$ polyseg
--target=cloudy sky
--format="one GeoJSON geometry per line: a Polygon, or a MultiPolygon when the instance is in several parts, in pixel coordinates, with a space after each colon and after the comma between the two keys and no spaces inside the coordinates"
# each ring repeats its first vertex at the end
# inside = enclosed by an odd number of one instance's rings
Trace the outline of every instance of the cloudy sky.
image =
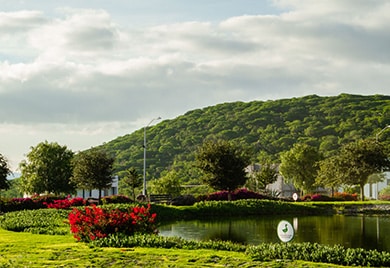
{"type": "Polygon", "coordinates": [[[9,159],[14,170],[32,147],[43,141],[57,142],[75,151],[86,149],[142,128],[154,118],[172,119],[190,110],[224,102],[262,100],[296,97],[312,94],[327,96],[349,93],[366,95],[377,94],[389,95],[390,73],[390,1],[370,0],[212,0],[149,0],[145,1],[121,0],[93,0],[89,1],[71,0],[0,0],[0,153],[9,159]]]}

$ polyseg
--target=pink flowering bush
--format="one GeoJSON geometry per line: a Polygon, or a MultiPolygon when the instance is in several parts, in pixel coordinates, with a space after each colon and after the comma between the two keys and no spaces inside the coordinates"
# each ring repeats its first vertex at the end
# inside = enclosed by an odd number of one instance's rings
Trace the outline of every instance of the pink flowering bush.
{"type": "MultiPolygon", "coordinates": [[[[253,199],[270,199],[270,198],[264,195],[243,188],[231,192],[231,200],[253,199]]],[[[218,191],[220,192],[215,192],[207,195],[201,196],[198,197],[198,201],[217,201],[228,200],[228,191],[218,191]]]]}

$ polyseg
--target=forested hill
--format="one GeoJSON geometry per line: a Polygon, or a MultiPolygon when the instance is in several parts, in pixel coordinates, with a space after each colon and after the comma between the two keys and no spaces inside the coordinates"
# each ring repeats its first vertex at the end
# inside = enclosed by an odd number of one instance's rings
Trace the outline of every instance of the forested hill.
{"type": "MultiPolygon", "coordinates": [[[[218,137],[239,142],[242,146],[252,149],[255,162],[257,158],[269,157],[275,162],[279,162],[279,154],[284,151],[289,150],[294,143],[303,142],[316,146],[326,155],[330,155],[342,144],[358,139],[371,137],[375,139],[375,135],[384,127],[390,124],[390,96],[382,95],[361,96],[357,95],[342,94],[334,97],[322,97],[314,95],[298,98],[285,99],[270,101],[261,101],[225,103],[205,108],[190,111],[183,115],[171,120],[166,120],[147,129],[148,148],[147,153],[147,162],[149,177],[158,178],[162,171],[175,164],[180,166],[193,159],[193,153],[197,146],[201,145],[204,139],[211,137],[218,137]]],[[[106,150],[114,155],[116,159],[116,171],[121,171],[130,167],[135,167],[142,175],[143,163],[143,128],[131,134],[123,136],[102,145],[106,150]]],[[[381,140],[390,140],[390,131],[381,133],[381,140]]]]}

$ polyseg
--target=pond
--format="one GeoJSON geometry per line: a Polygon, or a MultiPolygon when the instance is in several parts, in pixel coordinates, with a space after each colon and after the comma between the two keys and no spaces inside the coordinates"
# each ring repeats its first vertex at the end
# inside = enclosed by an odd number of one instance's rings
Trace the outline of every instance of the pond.
{"type": "Polygon", "coordinates": [[[310,216],[300,217],[266,216],[254,218],[223,220],[207,220],[179,221],[172,223],[162,225],[158,228],[161,236],[177,236],[185,239],[202,240],[217,240],[232,241],[247,244],[257,244],[267,242],[280,242],[277,233],[277,229],[278,223],[282,220],[287,220],[292,224],[295,230],[294,242],[310,242],[330,245],[339,244],[346,247],[372,249],[390,252],[390,239],[385,239],[390,233],[390,217],[382,216],[354,216],[335,215],[331,216],[310,216]]]}

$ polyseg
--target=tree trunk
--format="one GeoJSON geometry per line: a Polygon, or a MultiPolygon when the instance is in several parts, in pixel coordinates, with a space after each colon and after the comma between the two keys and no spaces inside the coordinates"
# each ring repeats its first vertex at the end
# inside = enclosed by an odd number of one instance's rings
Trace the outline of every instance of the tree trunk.
{"type": "Polygon", "coordinates": [[[232,197],[231,196],[231,192],[229,189],[228,194],[228,201],[231,201],[232,197]]]}
{"type": "Polygon", "coordinates": [[[364,184],[362,185],[361,183],[360,188],[361,200],[364,201],[365,200],[364,193],[364,184]]]}

